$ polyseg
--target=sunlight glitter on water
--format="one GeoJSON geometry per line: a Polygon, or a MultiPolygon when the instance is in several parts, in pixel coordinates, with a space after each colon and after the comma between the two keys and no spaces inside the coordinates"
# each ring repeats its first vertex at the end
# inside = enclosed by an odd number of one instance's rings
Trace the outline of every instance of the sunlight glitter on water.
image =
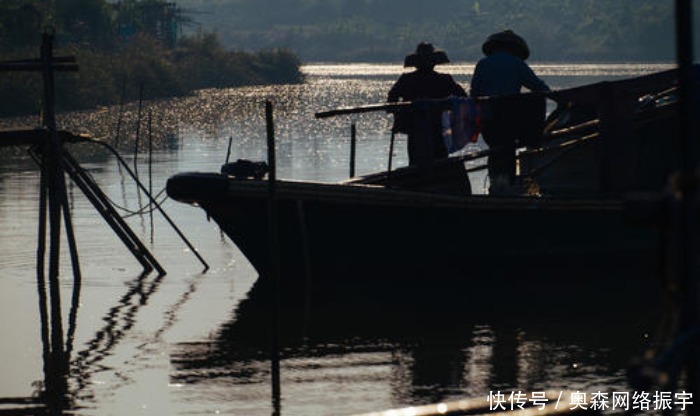
{"type": "MultiPolygon", "coordinates": [[[[269,415],[271,411],[268,328],[264,313],[267,303],[249,292],[258,276],[241,253],[199,209],[167,200],[163,205],[213,268],[206,273],[161,217],[156,216],[153,242],[148,217],[129,217],[129,223],[168,270],[166,277],[140,276],[140,268],[77,189],[72,189],[70,199],[84,275],[69,384],[76,415],[167,414],[212,414],[269,415]]],[[[306,331],[287,328],[282,361],[282,415],[343,415],[469,397],[484,397],[490,388],[629,388],[623,375],[630,355],[645,344],[634,328],[612,328],[608,325],[514,321],[518,316],[499,322],[445,317],[405,321],[412,307],[401,310],[360,310],[347,314],[298,318],[306,331]],[[582,327],[597,336],[581,336],[582,327]]],[[[153,176],[156,190],[161,190],[169,176],[182,171],[217,171],[225,159],[228,141],[232,137],[231,159],[265,160],[264,100],[274,100],[280,177],[330,181],[348,178],[350,122],[358,126],[358,170],[361,174],[386,168],[391,115],[378,113],[316,121],[315,111],[382,102],[391,83],[404,71],[400,64],[305,65],[309,78],[308,84],[238,88],[200,91],[193,96],[147,103],[145,109],[153,114],[154,159],[153,176]]],[[[30,162],[12,157],[0,164],[0,331],[5,341],[0,344],[0,397],[29,397],[43,378],[35,264],[37,237],[38,173],[30,162]]],[[[667,69],[668,65],[533,64],[550,85],[560,88],[667,69]]],[[[111,199],[133,211],[139,207],[137,192],[109,155],[93,148],[80,148],[80,159],[111,199]]],[[[61,115],[62,127],[90,132],[114,143],[119,107],[61,115]]],[[[121,152],[132,163],[137,107],[133,102],[122,109],[121,152]]],[[[63,318],[69,315],[72,281],[69,259],[62,258],[63,318]]],[[[442,67],[466,87],[474,64],[458,63],[442,67]]],[[[406,164],[405,140],[398,138],[395,165],[406,164]]],[[[141,174],[148,171],[145,143],[142,139],[138,161],[141,174]]],[[[477,178],[472,187],[484,186],[477,178]]]]}
{"type": "MultiPolygon", "coordinates": [[[[631,76],[675,68],[675,63],[630,63],[620,64],[582,63],[571,64],[531,62],[529,63],[540,76],[587,76],[608,77],[631,76]]],[[[339,64],[311,64],[303,66],[303,72],[309,76],[316,77],[351,78],[366,77],[395,78],[404,72],[412,70],[412,68],[405,68],[399,64],[383,64],[368,63],[351,65],[339,64]]],[[[441,72],[445,72],[454,75],[467,75],[472,73],[477,62],[472,63],[452,63],[441,65],[435,69],[441,72]]]]}

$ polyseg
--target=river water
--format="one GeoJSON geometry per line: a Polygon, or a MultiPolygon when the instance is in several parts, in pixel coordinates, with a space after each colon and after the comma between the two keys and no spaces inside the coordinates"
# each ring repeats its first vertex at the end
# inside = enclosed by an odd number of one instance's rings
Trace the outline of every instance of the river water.
{"type": "MultiPolygon", "coordinates": [[[[632,314],[631,322],[602,317],[591,308],[562,316],[559,312],[522,319],[522,311],[507,311],[497,316],[416,316],[409,306],[351,311],[343,317],[306,317],[317,324],[310,331],[283,329],[281,363],[281,394],[278,402],[272,398],[266,320],[256,315],[267,303],[248,295],[258,276],[240,252],[199,209],[158,196],[168,214],[211,266],[208,272],[158,212],[133,216],[148,203],[113,157],[94,145],[77,145],[70,148],[167,271],[167,276],[142,275],[140,266],[75,186],[67,184],[83,278],[78,302],[73,301],[73,276],[64,240],[60,283],[64,331],[72,333],[66,414],[91,415],[272,415],[343,415],[471,397],[486,399],[489,391],[540,390],[632,391],[625,374],[630,360],[654,341],[654,323],[632,314]]],[[[340,107],[382,102],[389,87],[403,70],[400,66],[371,64],[337,65],[318,64],[305,66],[306,84],[201,91],[190,97],[144,103],[139,111],[134,86],[129,90],[131,104],[59,116],[60,127],[85,132],[115,145],[155,195],[162,191],[168,177],[181,171],[217,171],[225,160],[230,141],[230,159],[265,160],[264,100],[274,101],[279,177],[328,181],[344,179],[348,176],[350,122],[356,122],[359,140],[357,158],[359,175],[387,167],[390,119],[384,112],[316,120],[313,112],[340,107]]],[[[39,174],[23,148],[4,148],[0,160],[0,409],[22,407],[19,398],[36,397],[44,381],[36,269],[39,174]]],[[[546,64],[533,67],[554,89],[628,77],[670,68],[660,64],[546,64]]],[[[441,66],[467,88],[473,64],[441,66]]],[[[399,136],[394,165],[406,164],[405,142],[399,136]]],[[[484,190],[484,176],[472,177],[475,192],[484,190]]],[[[35,120],[4,120],[3,125],[31,125],[35,120]]]]}

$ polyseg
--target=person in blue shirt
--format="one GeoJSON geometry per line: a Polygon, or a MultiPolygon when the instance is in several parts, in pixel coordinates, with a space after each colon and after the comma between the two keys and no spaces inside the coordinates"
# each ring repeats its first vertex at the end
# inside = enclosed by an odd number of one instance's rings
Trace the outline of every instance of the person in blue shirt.
{"type": "Polygon", "coordinates": [[[539,118],[544,118],[544,98],[529,103],[515,95],[520,94],[523,87],[535,92],[547,92],[551,90],[543,80],[538,77],[526,62],[530,55],[530,50],[524,39],[509,29],[489,36],[481,48],[485,56],[476,65],[470,86],[470,97],[511,97],[502,99],[483,101],[481,106],[483,115],[482,124],[482,136],[491,149],[496,150],[489,158],[488,167],[492,193],[496,193],[514,183],[516,159],[515,152],[516,144],[526,140],[524,135],[532,135],[532,125],[537,123],[539,118]]]}
{"type": "MultiPolygon", "coordinates": [[[[449,59],[444,51],[435,48],[431,43],[421,42],[417,47],[415,53],[406,56],[403,67],[416,67],[415,71],[402,74],[388,92],[387,102],[426,100],[446,98],[450,96],[467,96],[466,91],[448,74],[436,72],[433,68],[439,64],[449,63],[449,59]]],[[[394,114],[394,121],[393,132],[404,133],[408,135],[408,145],[409,165],[416,165],[429,164],[434,160],[447,157],[448,153],[442,136],[441,119],[441,111],[439,107],[426,102],[422,105],[418,104],[408,109],[403,109],[394,114]]]]}

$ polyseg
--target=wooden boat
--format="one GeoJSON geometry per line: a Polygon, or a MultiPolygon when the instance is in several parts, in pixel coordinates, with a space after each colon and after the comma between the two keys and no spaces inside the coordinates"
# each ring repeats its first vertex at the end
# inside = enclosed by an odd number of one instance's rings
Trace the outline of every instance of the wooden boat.
{"type": "MultiPolygon", "coordinates": [[[[598,288],[590,284],[591,279],[601,278],[607,287],[600,296],[627,294],[632,297],[638,288],[643,293],[641,282],[658,275],[659,266],[657,259],[662,243],[660,231],[653,227],[629,224],[623,201],[610,199],[561,199],[529,197],[496,198],[487,196],[456,195],[391,189],[387,187],[359,183],[325,184],[280,180],[277,192],[280,249],[277,255],[282,281],[296,287],[312,280],[313,288],[328,293],[366,292],[385,293],[400,286],[405,293],[426,294],[426,278],[443,288],[479,290],[486,288],[503,300],[506,295],[516,297],[521,293],[557,287],[561,298],[550,298],[547,303],[564,302],[567,290],[584,296],[594,295],[598,288]]],[[[268,190],[266,181],[235,179],[212,173],[177,174],[168,181],[168,194],[174,199],[199,205],[237,245],[263,278],[269,274],[268,190]]]]}
{"type": "Polygon", "coordinates": [[[672,133],[665,141],[656,137],[671,128],[676,117],[671,103],[660,95],[669,96],[674,77],[673,70],[644,77],[556,92],[552,96],[562,102],[570,102],[568,116],[579,114],[581,108],[588,109],[586,118],[561,123],[562,110],[550,117],[540,145],[523,150],[519,157],[522,192],[508,196],[471,195],[465,162],[488,155],[488,150],[442,160],[425,167],[410,166],[335,183],[276,180],[274,198],[279,219],[279,251],[271,256],[268,229],[269,183],[259,174],[255,177],[217,173],[181,173],[170,178],[166,189],[172,199],[201,206],[241,250],[264,279],[271,273],[270,264],[278,264],[282,282],[290,288],[309,287],[325,296],[376,293],[385,295],[401,287],[401,293],[418,298],[429,295],[430,288],[438,290],[438,295],[473,293],[493,295],[470,298],[470,306],[476,308],[493,303],[493,296],[504,302],[566,306],[571,299],[567,293],[624,307],[620,299],[654,302],[661,284],[661,255],[665,243],[662,229],[653,223],[659,206],[653,199],[628,198],[627,191],[659,190],[674,167],[668,162],[674,150],[672,133]],[[623,95],[623,101],[600,111],[591,106],[594,101],[623,95]],[[651,104],[631,106],[649,95],[651,104]],[[653,140],[639,138],[642,131],[651,132],[653,140]]]}
{"type": "MultiPolygon", "coordinates": [[[[665,187],[671,174],[677,169],[680,158],[679,120],[677,107],[678,83],[676,69],[614,82],[605,82],[554,92],[548,95],[560,105],[547,119],[542,145],[521,150],[518,157],[521,179],[536,184],[542,193],[557,195],[619,195],[629,192],[656,192],[665,187]]],[[[694,66],[695,89],[700,81],[700,66],[694,66]]]]}

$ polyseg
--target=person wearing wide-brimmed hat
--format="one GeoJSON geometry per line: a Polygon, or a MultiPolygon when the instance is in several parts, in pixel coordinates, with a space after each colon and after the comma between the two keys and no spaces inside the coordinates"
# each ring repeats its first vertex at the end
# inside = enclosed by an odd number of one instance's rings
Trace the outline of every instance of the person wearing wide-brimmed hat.
{"type": "Polygon", "coordinates": [[[532,91],[549,91],[547,84],[538,77],[525,61],[530,57],[530,50],[524,39],[509,29],[490,35],[482,46],[482,50],[485,56],[477,64],[472,78],[470,87],[472,96],[484,96],[507,95],[520,93],[522,86],[532,91]]]}
{"type": "MultiPolygon", "coordinates": [[[[439,73],[434,70],[434,66],[450,62],[445,51],[435,49],[431,43],[423,42],[418,44],[415,52],[405,57],[404,67],[416,67],[415,71],[402,74],[390,90],[388,94],[388,102],[410,101],[445,98],[451,96],[467,96],[466,91],[448,74],[439,73]]],[[[392,131],[396,133],[404,133],[408,135],[408,143],[409,165],[428,163],[435,159],[444,158],[448,155],[441,132],[440,111],[436,108],[421,108],[421,111],[415,108],[395,113],[394,125],[392,131]]]]}
{"type": "MultiPolygon", "coordinates": [[[[476,65],[470,86],[470,96],[475,97],[513,96],[520,93],[523,87],[536,92],[545,92],[550,90],[547,84],[539,78],[525,61],[530,57],[530,50],[524,39],[509,29],[490,35],[482,46],[482,50],[485,56],[476,65]]],[[[524,99],[502,99],[482,104],[482,136],[490,148],[500,150],[490,156],[488,164],[492,192],[504,186],[512,185],[515,178],[515,148],[519,140],[525,140],[521,134],[532,131],[531,124],[537,122],[540,112],[544,115],[544,100],[523,105],[524,99]]]]}

